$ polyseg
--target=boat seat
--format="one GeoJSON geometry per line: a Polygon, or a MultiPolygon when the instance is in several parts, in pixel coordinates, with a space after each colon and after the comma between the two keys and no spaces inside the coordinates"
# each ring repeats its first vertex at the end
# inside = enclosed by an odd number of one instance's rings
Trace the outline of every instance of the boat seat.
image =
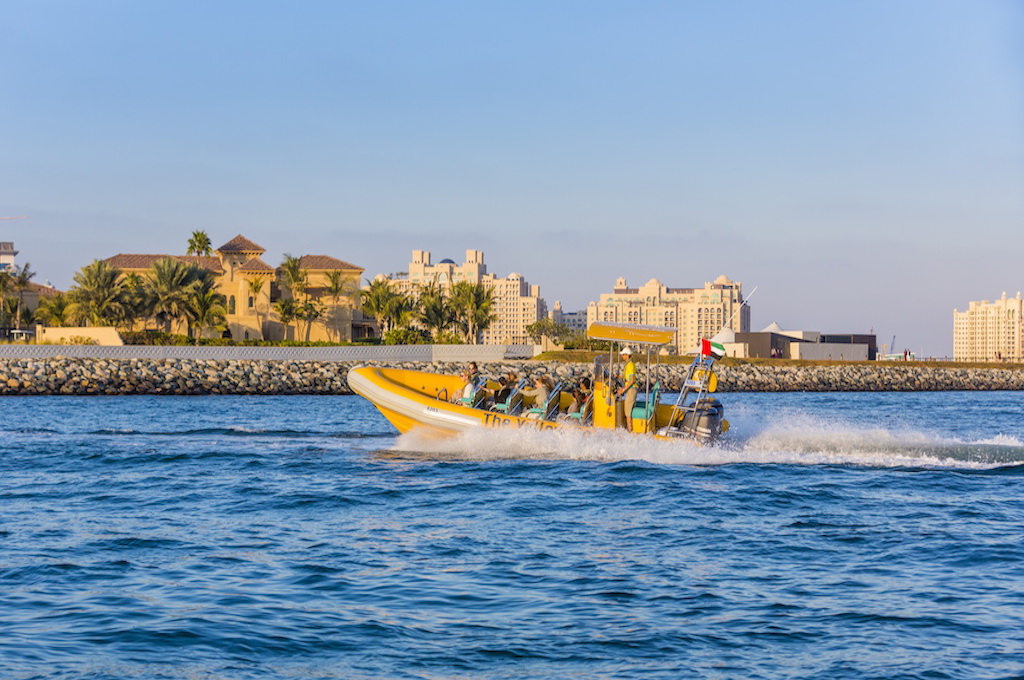
{"type": "Polygon", "coordinates": [[[528,381],[525,379],[519,381],[513,388],[505,402],[499,402],[492,405],[491,410],[496,412],[505,413],[509,415],[515,415],[519,413],[523,404],[523,396],[520,391],[527,385],[528,381]]]}
{"type": "Polygon", "coordinates": [[[647,420],[654,415],[660,396],[661,387],[660,382],[656,382],[653,387],[646,401],[635,405],[632,411],[632,419],[647,420]]]}
{"type": "Polygon", "coordinates": [[[567,413],[566,418],[570,420],[578,422],[580,424],[589,424],[592,420],[593,412],[592,408],[593,394],[592,391],[576,413],[567,413]]]}
{"type": "Polygon", "coordinates": [[[529,409],[526,417],[531,418],[537,418],[545,420],[552,420],[557,416],[561,398],[561,394],[567,385],[565,381],[558,383],[549,395],[543,406],[529,409]]]}

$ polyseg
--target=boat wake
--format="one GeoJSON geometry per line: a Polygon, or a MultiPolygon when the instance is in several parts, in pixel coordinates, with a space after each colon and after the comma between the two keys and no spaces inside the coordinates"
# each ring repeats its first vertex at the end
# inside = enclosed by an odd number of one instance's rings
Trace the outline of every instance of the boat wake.
{"type": "Polygon", "coordinates": [[[401,435],[389,453],[421,458],[475,461],[517,459],[613,462],[631,460],[673,465],[718,465],[742,463],[812,465],[844,465],[898,468],[946,468],[980,470],[1024,465],[1024,442],[1012,436],[997,435],[977,440],[958,440],[912,430],[894,430],[830,423],[806,417],[787,418],[785,424],[766,424],[759,428],[736,427],[715,446],[704,446],[688,441],[663,441],[616,432],[561,428],[553,430],[514,430],[476,429],[449,439],[429,439],[413,433],[401,435]]]}

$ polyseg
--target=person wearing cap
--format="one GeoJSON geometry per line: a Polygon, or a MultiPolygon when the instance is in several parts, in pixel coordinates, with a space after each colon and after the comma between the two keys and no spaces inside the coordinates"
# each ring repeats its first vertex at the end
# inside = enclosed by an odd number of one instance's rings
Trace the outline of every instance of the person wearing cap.
{"type": "Polygon", "coordinates": [[[637,395],[637,375],[636,366],[632,359],[632,351],[627,345],[621,350],[620,355],[625,363],[623,371],[623,385],[615,393],[623,398],[623,406],[625,422],[627,431],[632,431],[632,411],[636,401],[637,395]]]}

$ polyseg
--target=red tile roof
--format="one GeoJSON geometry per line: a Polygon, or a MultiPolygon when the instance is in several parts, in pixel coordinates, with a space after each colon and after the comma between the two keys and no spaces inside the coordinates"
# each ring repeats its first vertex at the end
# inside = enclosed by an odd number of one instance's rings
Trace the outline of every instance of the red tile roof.
{"type": "Polygon", "coordinates": [[[28,290],[35,292],[40,297],[53,297],[60,293],[60,291],[54,287],[32,282],[28,282],[28,290]]]}
{"type": "Polygon", "coordinates": [[[243,272],[270,273],[275,272],[274,268],[264,262],[257,257],[248,259],[244,264],[239,267],[239,271],[243,272]]]}
{"type": "Polygon", "coordinates": [[[305,255],[300,258],[300,268],[304,270],[324,270],[328,271],[341,270],[356,270],[360,272],[366,271],[364,269],[353,264],[325,255],[305,255]]]}
{"type": "Polygon", "coordinates": [[[262,254],[266,250],[240,234],[235,237],[216,250],[219,252],[257,253],[262,254]]]}
{"type": "Polygon", "coordinates": [[[216,274],[220,274],[224,271],[219,258],[210,256],[184,256],[161,254],[118,254],[103,261],[121,270],[143,270],[151,268],[156,261],[169,258],[197,265],[216,274]]]}

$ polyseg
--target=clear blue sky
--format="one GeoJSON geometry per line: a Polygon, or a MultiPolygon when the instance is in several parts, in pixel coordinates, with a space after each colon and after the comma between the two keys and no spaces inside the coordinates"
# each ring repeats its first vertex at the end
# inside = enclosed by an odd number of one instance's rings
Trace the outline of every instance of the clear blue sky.
{"type": "Polygon", "coordinates": [[[951,354],[952,308],[1024,289],[1024,4],[1018,0],[817,2],[418,2],[240,2],[7,0],[0,5],[0,215],[31,215],[29,220],[0,222],[0,240],[12,240],[42,279],[66,288],[78,267],[118,252],[182,252],[192,230],[205,229],[217,246],[240,232],[264,246],[275,265],[283,254],[325,253],[366,267],[368,276],[405,269],[413,248],[461,261],[465,248],[484,249],[490,271],[502,276],[516,270],[568,309],[582,308],[624,275],[635,286],[655,276],[673,287],[699,286],[723,273],[759,291],[751,301],[755,330],[775,320],[786,328],[866,333],[928,355],[951,354]]]}

